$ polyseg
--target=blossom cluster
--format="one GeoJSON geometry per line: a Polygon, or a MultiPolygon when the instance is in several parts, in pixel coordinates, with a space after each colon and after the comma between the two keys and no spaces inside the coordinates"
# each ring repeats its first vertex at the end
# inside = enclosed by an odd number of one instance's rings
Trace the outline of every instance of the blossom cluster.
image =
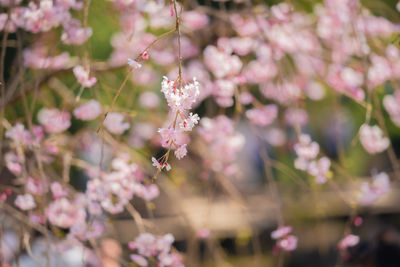
{"type": "Polygon", "coordinates": [[[328,177],[330,174],[330,168],[331,162],[326,156],[316,159],[319,153],[320,148],[317,142],[312,141],[310,136],[306,134],[302,134],[299,138],[299,142],[294,145],[294,149],[296,153],[297,157],[295,161],[295,167],[300,170],[307,171],[311,175],[315,177],[316,183],[322,184],[326,182],[328,177]]]}
{"type": "MultiPolygon", "coordinates": [[[[170,80],[166,77],[164,77],[161,86],[161,91],[164,95],[171,110],[171,113],[175,115],[173,121],[169,126],[158,130],[162,140],[161,143],[162,147],[169,149],[167,150],[175,149],[174,155],[175,153],[176,158],[181,159],[187,154],[187,144],[184,136],[184,132],[192,131],[193,127],[200,121],[198,114],[189,113],[190,110],[200,94],[199,84],[195,78],[193,79],[193,83],[186,84],[182,84],[182,80],[174,81],[170,80]]],[[[152,157],[153,166],[160,170],[165,167],[168,171],[171,168],[166,159],[158,160],[152,157]]]]}
{"type": "Polygon", "coordinates": [[[370,205],[374,203],[380,198],[385,195],[390,191],[390,181],[389,177],[386,173],[382,172],[381,173],[374,175],[371,182],[363,182],[360,189],[360,193],[358,197],[358,203],[363,206],[370,205]]]}
{"type": "Polygon", "coordinates": [[[133,197],[135,195],[144,199],[147,201],[151,201],[159,195],[159,190],[158,186],[154,184],[146,185],[142,183],[144,180],[144,175],[143,173],[137,164],[129,162],[129,158],[125,154],[125,156],[114,158],[111,163],[112,169],[110,172],[93,172],[91,179],[87,184],[86,196],[89,201],[91,201],[94,206],[100,206],[108,212],[114,214],[122,212],[125,206],[133,197]]]}
{"type": "Polygon", "coordinates": [[[171,267],[183,267],[183,261],[180,255],[175,252],[171,252],[171,248],[174,238],[171,234],[167,234],[163,236],[158,237],[153,235],[149,233],[142,233],[133,241],[128,243],[129,249],[136,252],[130,255],[132,261],[134,261],[137,265],[142,266],[148,266],[154,262],[157,266],[164,267],[170,266],[171,267]]]}
{"type": "Polygon", "coordinates": [[[238,166],[236,160],[245,143],[244,136],[235,131],[234,122],[229,118],[223,115],[221,115],[213,119],[209,118],[202,118],[198,131],[203,140],[207,144],[209,156],[204,164],[206,168],[209,168],[216,172],[221,172],[227,175],[232,175],[238,171],[238,166]]]}
{"type": "Polygon", "coordinates": [[[293,231],[291,226],[280,226],[270,234],[272,239],[276,240],[276,247],[282,249],[286,251],[292,251],[296,249],[297,247],[298,238],[296,236],[289,234],[293,231]]]}
{"type": "MultiPolygon", "coordinates": [[[[225,178],[239,178],[241,150],[251,148],[252,140],[245,140],[246,132],[238,126],[253,124],[269,144],[267,153],[276,161],[293,147],[296,156],[294,167],[314,177],[317,184],[324,184],[332,175],[331,164],[341,165],[325,156],[326,151],[305,132],[310,132],[316,116],[311,110],[314,104],[325,107],[326,100],[335,98],[335,105],[351,105],[338,100],[350,98],[353,104],[366,107],[367,119],[359,123],[358,137],[363,148],[372,156],[391,149],[390,130],[377,116],[379,125],[371,125],[380,109],[373,100],[380,101],[396,127],[400,127],[400,91],[396,84],[400,78],[400,50],[394,43],[386,45],[388,37],[399,35],[400,26],[367,10],[358,0],[326,0],[313,4],[311,12],[305,12],[286,2],[269,7],[263,3],[248,8],[244,1],[236,0],[233,4],[244,8],[239,13],[234,7],[227,16],[223,9],[162,0],[108,0],[105,4],[116,8],[120,27],[110,38],[111,52],[105,62],[96,62],[89,45],[84,45],[94,33],[88,23],[89,1],[75,0],[0,0],[0,31],[6,34],[6,63],[13,57],[7,47],[21,46],[21,52],[13,60],[22,59],[23,65],[6,68],[1,86],[5,86],[6,92],[1,105],[7,108],[1,122],[5,128],[4,161],[7,170],[13,174],[12,184],[16,192],[7,187],[0,193],[0,200],[11,203],[34,224],[46,225],[58,237],[58,227],[65,234],[60,239],[74,240],[85,246],[94,239],[104,236],[108,216],[114,218],[139,197],[147,203],[159,197],[161,188],[148,177],[151,170],[139,159],[162,148],[165,153],[160,158],[152,157],[152,164],[159,170],[170,170],[169,156],[172,152],[179,161],[187,155],[190,141],[194,157],[201,162],[196,170],[190,170],[194,177],[206,178],[210,170],[225,178]],[[128,63],[127,77],[113,98],[105,88],[118,88],[118,76],[108,74],[128,63]],[[27,120],[22,123],[19,109],[11,110],[11,102],[22,97],[27,120]],[[71,187],[70,178],[78,168],[84,178],[79,188],[71,187]],[[152,91],[160,80],[162,93],[168,106],[168,116],[160,100],[161,92],[152,91]],[[24,82],[30,87],[19,96],[16,91],[24,90],[24,82]],[[114,100],[106,105],[104,96],[114,100]],[[73,77],[74,86],[65,76],[73,77]],[[77,83],[81,91],[76,96],[77,83]],[[99,127],[96,136],[93,125],[99,127]],[[220,34],[228,26],[229,30],[220,34]]],[[[173,235],[157,236],[143,232],[129,246],[133,253],[130,258],[139,266],[183,266],[183,259],[172,249],[173,235]]],[[[390,178],[384,171],[373,176],[371,181],[362,183],[356,202],[363,206],[373,205],[391,190],[390,178]]],[[[270,234],[279,250],[291,251],[297,248],[297,237],[291,234],[291,226],[281,226],[270,234]]],[[[341,251],[359,243],[359,236],[348,235],[338,245],[341,251]]],[[[282,161],[273,166],[275,172],[292,168],[282,161]]],[[[204,239],[210,234],[208,229],[198,235],[204,239]]],[[[226,1],[219,1],[222,8],[226,1]]]]}

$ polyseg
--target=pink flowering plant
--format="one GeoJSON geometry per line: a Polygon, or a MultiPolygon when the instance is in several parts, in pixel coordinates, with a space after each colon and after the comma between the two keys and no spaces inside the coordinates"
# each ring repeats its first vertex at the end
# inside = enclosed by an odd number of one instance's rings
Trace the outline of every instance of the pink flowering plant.
{"type": "MultiPolygon", "coordinates": [[[[212,0],[208,1],[156,0],[0,0],[0,174],[0,266],[30,266],[36,262],[39,266],[195,266],[205,264],[229,265],[240,255],[249,266],[292,265],[306,252],[317,251],[322,254],[330,248],[338,255],[332,265],[363,262],[354,252],[373,240],[365,233],[378,232],[376,215],[382,212],[395,214],[400,170],[400,86],[400,5],[385,0],[379,1],[384,12],[365,1],[353,0],[289,1],[212,0]],[[230,240],[234,240],[235,250],[229,247],[230,240]]],[[[383,231],[376,244],[394,240],[383,231]]]]}

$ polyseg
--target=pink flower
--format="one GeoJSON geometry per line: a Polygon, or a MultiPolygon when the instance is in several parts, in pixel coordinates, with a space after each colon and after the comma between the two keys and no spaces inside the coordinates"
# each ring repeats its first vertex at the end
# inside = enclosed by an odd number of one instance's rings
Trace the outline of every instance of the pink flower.
{"type": "Polygon", "coordinates": [[[391,78],[392,72],[391,64],[390,63],[386,58],[379,56],[375,54],[373,54],[370,56],[372,63],[371,67],[368,70],[368,85],[372,88],[384,83],[386,81],[391,78]]]}
{"type": "MultiPolygon", "coordinates": [[[[299,142],[294,145],[294,149],[298,157],[296,158],[294,163],[295,167],[296,168],[305,171],[307,170],[309,165],[314,158],[316,158],[319,152],[319,147],[318,143],[314,142],[312,142],[310,136],[306,134],[302,134],[299,138],[299,142]]],[[[319,168],[312,168],[316,170],[319,168]]]]}
{"type": "Polygon", "coordinates": [[[33,68],[38,69],[61,69],[65,68],[68,64],[68,63],[70,59],[69,53],[65,52],[59,55],[51,57],[47,56],[46,51],[39,49],[35,48],[37,49],[25,49],[23,53],[24,62],[24,66],[33,68]]]}
{"type": "Polygon", "coordinates": [[[122,114],[114,112],[109,112],[104,122],[104,126],[108,129],[107,130],[114,134],[120,135],[121,134],[130,127],[130,123],[126,122],[123,122],[124,118],[124,117],[122,114]]]}
{"type": "Polygon", "coordinates": [[[292,251],[296,249],[297,247],[298,238],[297,237],[292,235],[289,235],[284,238],[278,241],[277,244],[280,248],[286,251],[292,251]]]}
{"type": "Polygon", "coordinates": [[[199,84],[195,77],[193,79],[193,83],[185,84],[180,85],[173,81],[168,79],[167,77],[164,77],[161,86],[161,92],[163,92],[166,99],[170,108],[174,111],[178,111],[183,112],[192,108],[192,106],[196,101],[200,93],[199,84]]]}
{"type": "Polygon", "coordinates": [[[319,147],[318,143],[312,141],[310,136],[306,134],[302,134],[299,138],[299,142],[298,143],[294,145],[294,149],[299,158],[303,158],[308,160],[313,159],[318,155],[319,151],[319,147]]]}
{"type": "Polygon", "coordinates": [[[323,157],[319,159],[320,160],[310,162],[308,166],[308,173],[314,176],[315,176],[316,182],[316,183],[321,184],[325,183],[327,180],[327,175],[329,171],[331,163],[331,162],[328,157],[323,157]]]}
{"type": "Polygon", "coordinates": [[[67,190],[63,189],[62,185],[61,184],[57,182],[53,182],[50,187],[53,197],[56,199],[67,196],[68,194],[67,190]]]}
{"type": "Polygon", "coordinates": [[[208,25],[209,21],[209,19],[207,15],[199,12],[197,11],[187,11],[182,14],[182,15],[184,26],[192,30],[197,30],[203,28],[208,25]]]}
{"type": "Polygon", "coordinates": [[[80,23],[79,21],[75,19],[71,19],[71,20],[64,24],[64,30],[61,36],[61,40],[66,44],[73,45],[82,45],[92,34],[92,30],[90,27],[84,28],[82,28],[80,23]]]}
{"type": "Polygon", "coordinates": [[[260,108],[254,108],[247,111],[246,110],[246,115],[249,120],[254,124],[260,126],[266,126],[270,124],[277,118],[278,112],[278,108],[275,104],[270,104],[260,108]]]}
{"type": "Polygon", "coordinates": [[[384,107],[389,114],[393,122],[399,127],[400,127],[400,90],[396,90],[394,94],[395,95],[386,95],[383,99],[383,103],[384,107]]]}
{"type": "Polygon", "coordinates": [[[219,79],[215,81],[214,85],[214,89],[213,94],[216,96],[220,97],[224,97],[229,98],[233,96],[235,88],[235,84],[232,80],[226,79],[219,79]]]}
{"type": "Polygon", "coordinates": [[[223,78],[229,75],[235,75],[239,73],[243,65],[239,57],[233,55],[229,55],[229,54],[219,50],[214,46],[207,46],[203,52],[204,56],[204,60],[205,64],[208,68],[213,74],[217,78],[223,78]]]}
{"type": "Polygon", "coordinates": [[[141,106],[145,107],[146,108],[155,108],[159,106],[159,104],[160,100],[158,95],[152,92],[145,92],[140,95],[139,99],[141,106]]]}
{"type": "Polygon", "coordinates": [[[92,120],[98,117],[101,113],[102,112],[100,104],[95,100],[90,100],[90,101],[80,106],[73,111],[74,116],[79,119],[84,120],[92,120]]]}
{"type": "Polygon", "coordinates": [[[263,84],[260,89],[262,93],[266,98],[271,99],[278,102],[279,103],[285,105],[287,105],[298,99],[301,95],[302,93],[301,89],[298,84],[288,81],[285,82],[276,84],[270,83],[263,84]]]}
{"type": "Polygon", "coordinates": [[[44,224],[46,222],[46,218],[42,215],[34,212],[29,212],[29,220],[35,224],[44,224]]]}
{"type": "Polygon", "coordinates": [[[156,242],[156,237],[149,233],[141,233],[135,240],[135,246],[141,256],[142,255],[148,257],[149,257],[155,254],[153,253],[156,252],[156,246],[155,248],[156,242]]]}
{"type": "Polygon", "coordinates": [[[32,140],[30,133],[26,130],[25,129],[24,125],[20,123],[16,123],[16,125],[10,129],[6,131],[6,137],[7,137],[13,140],[16,144],[21,145],[27,145],[31,144],[32,140]]]}
{"type": "Polygon", "coordinates": [[[56,226],[63,228],[69,228],[77,223],[85,220],[86,216],[85,210],[77,205],[77,204],[70,201],[66,198],[59,198],[50,203],[45,212],[49,222],[56,226]]]}
{"type": "Polygon", "coordinates": [[[198,115],[199,114],[196,114],[190,113],[188,117],[189,118],[184,119],[183,121],[179,123],[181,130],[186,131],[191,131],[196,124],[198,124],[198,123],[200,119],[198,115]]]}
{"type": "Polygon", "coordinates": [[[159,237],[156,239],[155,246],[157,250],[163,253],[168,253],[170,249],[173,242],[174,242],[174,238],[172,234],[166,234],[166,235],[159,237]]]}
{"type": "Polygon", "coordinates": [[[79,83],[84,87],[92,87],[97,81],[98,80],[94,77],[89,77],[89,73],[81,66],[79,65],[73,68],[73,72],[79,83]]]}
{"type": "Polygon", "coordinates": [[[96,220],[87,224],[85,221],[81,221],[74,224],[70,229],[70,234],[80,239],[81,240],[87,240],[94,239],[100,237],[103,233],[105,228],[103,224],[96,220]]]}
{"type": "Polygon", "coordinates": [[[255,43],[254,39],[249,37],[246,37],[242,38],[231,38],[230,43],[232,48],[234,52],[240,56],[244,56],[251,52],[254,47],[255,43]]]}
{"type": "Polygon", "coordinates": [[[29,193],[36,195],[40,195],[47,191],[46,187],[42,180],[30,177],[29,176],[26,182],[26,188],[29,193]]]}
{"type": "Polygon", "coordinates": [[[30,194],[25,194],[23,195],[18,195],[15,200],[15,205],[22,210],[30,210],[35,208],[36,206],[36,204],[32,195],[30,194]]]}
{"type": "Polygon", "coordinates": [[[187,151],[186,146],[188,145],[184,144],[182,146],[178,147],[178,150],[177,148],[174,154],[175,154],[175,155],[178,159],[182,159],[185,155],[186,157],[187,151]]]}
{"type": "Polygon", "coordinates": [[[247,92],[242,92],[239,96],[239,100],[241,104],[246,105],[247,105],[253,102],[254,98],[252,94],[247,92]]]}
{"type": "Polygon", "coordinates": [[[368,124],[363,124],[360,128],[360,139],[361,143],[364,148],[368,153],[373,154],[379,153],[385,150],[389,147],[390,143],[389,139],[388,138],[383,136],[383,132],[382,131],[377,125],[372,126],[366,125],[368,124]]]}
{"type": "Polygon", "coordinates": [[[292,108],[290,108],[286,110],[285,115],[285,119],[288,124],[294,127],[300,127],[305,125],[308,121],[308,115],[306,111],[302,109],[292,108]]]}
{"type": "Polygon", "coordinates": [[[348,247],[352,247],[357,245],[359,243],[360,239],[359,237],[355,235],[349,234],[340,241],[338,245],[339,249],[344,250],[348,248],[348,247]]]}
{"type": "Polygon", "coordinates": [[[145,267],[146,266],[148,266],[148,262],[145,257],[135,254],[131,254],[130,256],[131,260],[135,262],[137,265],[145,267]]]}
{"type": "Polygon", "coordinates": [[[161,128],[157,131],[160,133],[162,140],[162,146],[166,148],[167,148],[176,142],[177,134],[178,134],[176,130],[172,128],[161,128]]]}
{"type": "Polygon", "coordinates": [[[293,8],[289,5],[285,3],[280,3],[280,4],[272,6],[271,8],[271,12],[272,14],[277,20],[282,21],[287,21],[290,17],[292,9],[293,8]]]}
{"type": "Polygon", "coordinates": [[[286,141],[286,133],[282,130],[278,128],[271,128],[266,130],[265,135],[266,141],[272,146],[278,147],[284,145],[286,141]]]}
{"type": "Polygon", "coordinates": [[[170,252],[172,244],[174,241],[174,237],[170,234],[165,234],[167,235],[157,237],[149,233],[141,233],[133,242],[129,242],[128,246],[132,250],[136,250],[137,253],[131,254],[131,259],[136,262],[140,266],[147,266],[149,259],[145,259],[150,257],[152,261],[155,260],[157,266],[168,266],[183,267],[182,260],[178,254],[170,252]]]}
{"type": "MultiPolygon", "coordinates": [[[[244,136],[236,132],[235,131],[233,120],[223,115],[221,115],[213,119],[205,118],[201,120],[200,127],[198,131],[201,136],[207,145],[210,164],[211,168],[216,171],[221,171],[230,165],[234,165],[239,153],[243,147],[245,142],[244,136]]],[[[231,170],[236,168],[228,168],[231,170]]]]}
{"type": "Polygon", "coordinates": [[[164,168],[165,167],[168,172],[171,168],[171,166],[167,163],[166,162],[164,163],[159,162],[156,158],[152,157],[152,163],[153,163],[152,165],[158,169],[160,170],[164,168]]]}
{"type": "Polygon", "coordinates": [[[372,182],[364,182],[362,183],[360,193],[358,199],[358,203],[361,205],[370,205],[377,201],[379,198],[386,194],[390,191],[390,181],[389,177],[386,173],[382,172],[378,174],[377,174],[372,177],[372,182]]]}
{"type": "Polygon", "coordinates": [[[322,100],[325,95],[325,89],[320,83],[316,82],[310,82],[307,87],[306,89],[306,93],[308,97],[312,100],[317,101],[322,100]]]}
{"type": "Polygon", "coordinates": [[[18,156],[12,152],[7,152],[5,155],[5,161],[7,169],[11,172],[16,175],[20,174],[22,170],[22,167],[18,160],[18,156]]]}
{"type": "Polygon", "coordinates": [[[146,201],[150,201],[154,199],[159,196],[160,193],[159,188],[156,184],[152,184],[148,186],[146,186],[139,184],[135,192],[138,196],[146,200],[146,201]]]}
{"type": "Polygon", "coordinates": [[[62,112],[57,109],[53,108],[53,109],[42,108],[39,112],[37,116],[39,122],[44,128],[47,133],[60,133],[64,131],[69,128],[71,124],[70,119],[70,114],[67,112],[62,112]]]}
{"type": "Polygon", "coordinates": [[[147,51],[145,51],[141,54],[141,58],[144,60],[148,60],[149,59],[149,55],[147,51]]]}
{"type": "Polygon", "coordinates": [[[154,157],[152,157],[152,165],[158,169],[162,169],[163,167],[162,163],[161,163],[154,157]]]}
{"type": "Polygon", "coordinates": [[[278,70],[276,66],[273,62],[267,61],[265,61],[253,60],[244,67],[243,74],[244,76],[249,83],[262,83],[267,82],[274,77],[275,77],[278,72],[278,70]]]}
{"type": "Polygon", "coordinates": [[[280,239],[288,235],[292,231],[292,227],[290,226],[280,226],[280,227],[271,233],[271,238],[274,239],[280,239]]]}
{"type": "Polygon", "coordinates": [[[204,228],[197,231],[197,237],[201,239],[207,239],[210,235],[210,230],[204,228]]]}

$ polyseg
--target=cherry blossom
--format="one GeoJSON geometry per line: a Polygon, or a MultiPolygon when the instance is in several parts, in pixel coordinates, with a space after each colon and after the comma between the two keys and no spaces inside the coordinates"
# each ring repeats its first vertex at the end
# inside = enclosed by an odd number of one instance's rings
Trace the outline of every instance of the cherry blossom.
{"type": "Polygon", "coordinates": [[[35,48],[33,49],[25,49],[23,53],[24,63],[25,67],[30,67],[36,69],[53,69],[57,70],[66,68],[70,60],[69,53],[65,52],[55,56],[48,56],[46,50],[39,48],[35,48]]]}
{"type": "Polygon", "coordinates": [[[54,198],[56,199],[67,196],[68,194],[67,190],[63,189],[62,185],[61,184],[57,182],[53,182],[50,187],[53,197],[54,198]]]}
{"type": "Polygon", "coordinates": [[[49,222],[56,226],[63,228],[69,228],[76,224],[85,220],[86,216],[85,212],[78,204],[73,202],[64,197],[52,201],[46,209],[46,217],[48,218],[49,222]]]}
{"type": "Polygon", "coordinates": [[[70,235],[76,237],[81,240],[87,240],[94,239],[101,236],[103,233],[105,229],[104,224],[96,220],[90,223],[87,223],[83,221],[80,221],[74,224],[70,229],[70,235]]]}
{"type": "Polygon", "coordinates": [[[6,137],[7,137],[13,140],[16,144],[21,145],[27,145],[31,144],[32,141],[31,136],[29,131],[25,130],[24,124],[18,123],[10,129],[6,131],[6,137]]]}
{"type": "Polygon", "coordinates": [[[26,183],[26,190],[30,193],[34,195],[40,195],[46,192],[47,190],[45,182],[41,180],[36,178],[28,177],[26,183]]]}
{"type": "Polygon", "coordinates": [[[272,104],[271,105],[267,105],[260,108],[256,108],[252,109],[246,111],[246,115],[249,120],[254,124],[260,126],[266,126],[270,124],[277,118],[278,112],[278,108],[276,105],[272,104]]]}
{"type": "Polygon", "coordinates": [[[235,168],[238,155],[245,143],[245,140],[243,135],[235,131],[233,121],[229,118],[223,115],[221,115],[213,119],[209,118],[203,118],[200,123],[200,126],[198,131],[201,136],[207,145],[208,146],[210,166],[212,170],[226,172],[233,169],[235,173],[238,168],[235,168]]]}
{"type": "Polygon", "coordinates": [[[380,198],[386,194],[390,191],[390,182],[389,177],[386,173],[382,172],[373,176],[371,182],[363,182],[361,185],[360,193],[358,197],[358,203],[363,206],[370,205],[374,203],[380,198]]]}
{"type": "Polygon", "coordinates": [[[296,249],[297,247],[298,238],[294,235],[290,235],[292,228],[291,226],[281,226],[274,230],[271,234],[271,238],[276,240],[276,244],[277,248],[280,248],[286,251],[292,251],[296,249]]]}
{"type": "Polygon", "coordinates": [[[388,148],[390,144],[390,142],[388,138],[384,136],[382,130],[376,125],[372,126],[366,125],[368,124],[363,124],[360,128],[359,135],[360,133],[360,141],[362,145],[367,152],[371,154],[374,154],[382,152],[388,148]]]}
{"type": "Polygon", "coordinates": [[[327,181],[327,177],[329,173],[331,162],[328,157],[321,157],[319,160],[310,162],[310,163],[307,170],[309,174],[315,176],[316,182],[316,183],[321,184],[325,183],[327,181]]]}
{"type": "Polygon", "coordinates": [[[146,201],[150,201],[158,197],[160,193],[158,185],[152,184],[148,186],[145,186],[139,183],[135,191],[136,195],[146,200],[146,201]]]}
{"type": "Polygon", "coordinates": [[[35,208],[36,206],[35,200],[31,194],[26,194],[22,195],[18,195],[15,200],[15,205],[22,210],[30,210],[35,208]]]}
{"type": "Polygon", "coordinates": [[[131,254],[130,259],[131,257],[131,260],[135,262],[137,265],[142,266],[148,266],[148,262],[145,257],[135,254],[131,254]]]}
{"type": "Polygon", "coordinates": [[[90,101],[74,109],[73,114],[76,118],[83,120],[92,120],[98,117],[102,112],[100,103],[95,100],[90,100],[90,101]]]}
{"type": "Polygon", "coordinates": [[[265,138],[268,143],[272,146],[273,146],[277,147],[282,146],[286,143],[287,139],[286,135],[284,131],[278,128],[269,128],[271,129],[267,129],[265,133],[265,138]]]}
{"type": "Polygon", "coordinates": [[[66,130],[71,126],[70,117],[71,117],[69,113],[65,111],[61,111],[57,109],[53,108],[53,109],[42,108],[37,115],[38,120],[39,122],[44,128],[47,133],[60,133],[66,130]]]}
{"type": "MultiPolygon", "coordinates": [[[[395,125],[400,127],[400,51],[397,47],[400,26],[384,13],[378,15],[358,0],[325,0],[307,5],[307,11],[300,5],[288,2],[272,5],[241,0],[216,0],[218,7],[181,1],[147,0],[110,0],[106,3],[107,15],[121,26],[102,30],[92,19],[97,13],[94,1],[71,0],[43,1],[1,0],[0,28],[4,33],[6,63],[1,84],[6,94],[2,97],[3,119],[2,159],[7,178],[1,186],[0,199],[5,207],[13,201],[10,188],[15,192],[15,214],[7,211],[7,216],[27,216],[32,226],[45,226],[54,233],[48,241],[51,248],[66,252],[72,246],[84,251],[108,235],[107,226],[134,204],[138,210],[133,221],[138,224],[137,216],[144,216],[134,200],[140,198],[152,206],[172,194],[163,177],[156,185],[156,176],[163,170],[171,171],[171,165],[185,157],[185,161],[177,163],[176,171],[165,173],[179,188],[191,194],[201,194],[215,183],[230,197],[241,197],[245,206],[253,198],[246,198],[265,185],[253,184],[259,171],[265,169],[257,153],[257,143],[249,123],[260,127],[257,132],[267,147],[273,166],[271,191],[286,203],[288,198],[299,197],[302,192],[293,183],[294,196],[285,188],[287,181],[281,178],[295,172],[306,178],[302,183],[323,184],[335,176],[334,171],[346,172],[355,161],[363,169],[355,168],[362,174],[369,166],[362,157],[353,161],[351,126],[362,123],[358,134],[362,147],[377,159],[374,163],[377,168],[386,168],[383,152],[391,145],[394,129],[371,124],[385,116],[373,100],[383,98],[383,106],[395,125]],[[343,113],[349,123],[336,138],[321,128],[329,126],[329,115],[343,113]],[[166,105],[161,104],[159,92],[154,92],[160,80],[166,105]],[[101,40],[105,48],[112,47],[109,55],[92,43],[101,40]],[[355,113],[358,108],[366,108],[366,118],[362,118],[355,113]],[[145,157],[149,157],[155,169],[150,169],[145,157]],[[318,136],[324,146],[311,139],[318,136]],[[104,120],[92,121],[104,113],[104,120]],[[248,167],[248,161],[256,164],[257,168],[248,167]],[[93,89],[101,76],[101,85],[93,89]],[[70,69],[77,81],[71,80],[70,69]],[[94,35],[90,44],[85,44],[94,35]]],[[[129,245],[132,252],[130,259],[138,266],[183,266],[183,259],[172,247],[175,238],[170,234],[157,236],[141,231],[129,245]]],[[[363,206],[373,205],[392,190],[388,174],[382,172],[360,182],[360,190],[353,202],[363,206]]],[[[276,243],[274,251],[292,252],[297,246],[298,238],[291,234],[293,227],[281,225],[270,234],[276,243]]],[[[337,244],[341,253],[360,242],[360,236],[348,235],[337,244]]],[[[343,190],[349,181],[342,180],[337,188],[333,180],[317,190],[343,190]]],[[[210,229],[199,229],[198,224],[194,229],[199,240],[210,237],[210,229]]],[[[145,216],[143,227],[145,232],[153,229],[153,216],[145,216]]],[[[116,253],[114,260],[129,261],[129,255],[116,253]]],[[[157,206],[155,217],[168,212],[163,205],[157,206]]],[[[286,205],[278,205],[279,211],[286,216],[286,205]]],[[[33,242],[42,237],[40,232],[31,236],[33,242]]],[[[390,151],[390,163],[396,163],[395,155],[390,151]]],[[[359,226],[355,219],[352,226],[359,226]]]]}
{"type": "Polygon", "coordinates": [[[188,117],[179,123],[179,126],[181,130],[186,131],[192,131],[193,127],[199,123],[200,117],[196,114],[190,113],[188,117]]]}
{"type": "Polygon", "coordinates": [[[182,14],[183,22],[184,26],[189,28],[192,30],[197,30],[203,28],[208,25],[209,21],[209,20],[208,16],[203,13],[202,13],[195,11],[187,11],[182,14]]]}
{"type": "Polygon", "coordinates": [[[290,226],[280,226],[278,229],[274,230],[271,234],[271,238],[276,239],[280,239],[288,235],[292,231],[292,227],[290,226]]]}
{"type": "Polygon", "coordinates": [[[165,234],[167,235],[157,237],[152,234],[148,233],[142,233],[133,241],[128,244],[130,249],[136,251],[136,253],[131,254],[131,259],[140,266],[147,266],[150,257],[154,257],[156,263],[160,266],[166,266],[179,267],[183,266],[182,259],[177,253],[173,253],[170,251],[175,238],[170,234],[165,234]]]}
{"type": "Polygon", "coordinates": [[[87,40],[92,34],[92,29],[88,27],[89,28],[82,28],[79,21],[75,19],[70,20],[64,24],[64,30],[61,36],[61,40],[66,44],[80,45],[87,41],[87,40]]]}
{"type": "Polygon", "coordinates": [[[289,235],[281,239],[277,242],[278,247],[286,251],[292,251],[296,249],[297,247],[298,238],[297,237],[292,235],[289,235]]]}
{"type": "Polygon", "coordinates": [[[168,171],[172,168],[171,167],[168,163],[162,163],[156,159],[157,158],[152,157],[152,163],[153,163],[152,165],[158,169],[160,170],[164,168],[166,168],[167,172],[168,171]]]}
{"type": "Polygon", "coordinates": [[[384,107],[388,113],[389,113],[390,117],[395,124],[400,127],[400,91],[398,90],[397,89],[393,95],[386,95],[383,99],[383,103],[384,107]]]}
{"type": "Polygon", "coordinates": [[[319,147],[318,143],[312,141],[310,136],[305,134],[302,134],[299,138],[299,143],[298,143],[294,145],[294,149],[298,157],[295,161],[295,167],[302,170],[306,170],[307,169],[310,162],[310,160],[314,159],[318,154],[319,152],[319,147]]]}
{"type": "Polygon", "coordinates": [[[145,92],[141,94],[139,100],[142,106],[146,108],[155,108],[159,106],[159,99],[158,95],[152,92],[145,92]]]}
{"type": "Polygon", "coordinates": [[[302,109],[289,108],[291,109],[287,109],[285,113],[285,121],[286,121],[288,125],[290,125],[294,127],[300,126],[304,126],[308,121],[308,115],[306,111],[302,109]]]}
{"type": "Polygon", "coordinates": [[[164,95],[167,101],[170,108],[175,111],[183,112],[186,110],[190,110],[195,102],[200,93],[199,87],[199,83],[197,82],[196,78],[193,79],[193,83],[186,84],[182,85],[183,84],[177,84],[177,82],[170,80],[166,77],[164,77],[162,83],[161,91],[164,95]]]}
{"type": "Polygon", "coordinates": [[[84,87],[92,87],[97,81],[98,80],[94,77],[89,77],[89,72],[85,70],[83,66],[78,65],[73,68],[73,72],[76,78],[80,84],[84,87]]]}
{"type": "Polygon", "coordinates": [[[109,113],[108,113],[106,118],[104,121],[104,125],[107,129],[109,131],[114,134],[115,134],[119,135],[123,133],[128,129],[130,128],[130,123],[122,121],[124,120],[124,116],[122,114],[115,112],[111,112],[109,113]]]}
{"type": "Polygon", "coordinates": [[[338,249],[345,250],[350,247],[356,246],[359,243],[360,239],[359,237],[355,235],[350,234],[346,236],[339,242],[338,247],[340,248],[338,249]]]}
{"type": "Polygon", "coordinates": [[[22,167],[19,161],[19,159],[17,155],[15,153],[11,152],[7,152],[4,157],[5,157],[5,160],[6,166],[10,172],[16,175],[20,174],[22,170],[22,167]]]}
{"type": "Polygon", "coordinates": [[[178,159],[182,159],[187,153],[186,144],[181,145],[183,146],[178,147],[175,151],[175,155],[178,159]]]}

